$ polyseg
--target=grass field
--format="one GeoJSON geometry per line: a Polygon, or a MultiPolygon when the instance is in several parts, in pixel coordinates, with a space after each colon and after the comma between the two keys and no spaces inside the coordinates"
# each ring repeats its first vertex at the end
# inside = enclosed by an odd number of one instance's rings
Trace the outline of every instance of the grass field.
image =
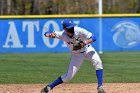
{"type": "MultiPolygon", "coordinates": [[[[70,57],[69,59],[70,55],[69,53],[1,53],[0,56],[0,84],[20,84],[25,83],[29,84],[34,83],[49,83],[61,75],[63,75],[66,71],[69,63],[70,57]]],[[[104,65],[104,82],[108,83],[115,82],[119,82],[117,83],[124,82],[132,82],[137,83],[135,82],[140,82],[140,52],[107,52],[109,53],[104,53],[100,55],[104,65]]],[[[90,63],[90,62],[86,60],[81,67],[81,68],[74,78],[71,82],[72,83],[92,83],[96,82],[95,70],[90,63]]]]}

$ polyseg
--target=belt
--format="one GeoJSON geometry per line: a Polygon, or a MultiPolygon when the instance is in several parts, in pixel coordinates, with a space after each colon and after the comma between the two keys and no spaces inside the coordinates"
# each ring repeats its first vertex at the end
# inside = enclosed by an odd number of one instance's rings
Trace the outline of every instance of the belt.
{"type": "Polygon", "coordinates": [[[84,53],[86,51],[83,51],[79,53],[84,53]]]}

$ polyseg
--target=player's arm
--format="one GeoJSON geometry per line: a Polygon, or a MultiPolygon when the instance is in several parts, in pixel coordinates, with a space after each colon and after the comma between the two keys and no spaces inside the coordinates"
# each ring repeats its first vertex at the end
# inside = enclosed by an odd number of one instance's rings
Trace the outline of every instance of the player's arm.
{"type": "Polygon", "coordinates": [[[91,43],[96,41],[96,39],[95,35],[85,29],[81,28],[80,27],[81,35],[85,38],[84,45],[87,45],[91,43]]]}
{"type": "Polygon", "coordinates": [[[85,45],[89,44],[96,41],[96,38],[93,34],[90,38],[84,41],[85,45]]]}
{"type": "Polygon", "coordinates": [[[45,31],[44,36],[50,38],[55,38],[56,37],[56,33],[55,32],[49,33],[50,32],[46,32],[45,31]]]}

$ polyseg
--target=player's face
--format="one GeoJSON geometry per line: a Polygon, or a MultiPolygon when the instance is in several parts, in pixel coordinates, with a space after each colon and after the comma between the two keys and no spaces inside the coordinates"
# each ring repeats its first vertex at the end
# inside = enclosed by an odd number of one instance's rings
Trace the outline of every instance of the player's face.
{"type": "Polygon", "coordinates": [[[74,27],[69,29],[65,28],[64,29],[69,37],[73,37],[74,33],[74,27]]]}

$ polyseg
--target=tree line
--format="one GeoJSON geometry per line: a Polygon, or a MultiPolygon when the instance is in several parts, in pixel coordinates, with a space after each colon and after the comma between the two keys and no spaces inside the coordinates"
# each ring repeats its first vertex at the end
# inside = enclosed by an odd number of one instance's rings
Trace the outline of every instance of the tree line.
{"type": "MultiPolygon", "coordinates": [[[[0,15],[42,15],[59,14],[97,14],[98,12],[98,0],[0,0],[0,15]]],[[[127,13],[140,13],[140,0],[103,0],[103,13],[105,14],[127,13]]]]}

